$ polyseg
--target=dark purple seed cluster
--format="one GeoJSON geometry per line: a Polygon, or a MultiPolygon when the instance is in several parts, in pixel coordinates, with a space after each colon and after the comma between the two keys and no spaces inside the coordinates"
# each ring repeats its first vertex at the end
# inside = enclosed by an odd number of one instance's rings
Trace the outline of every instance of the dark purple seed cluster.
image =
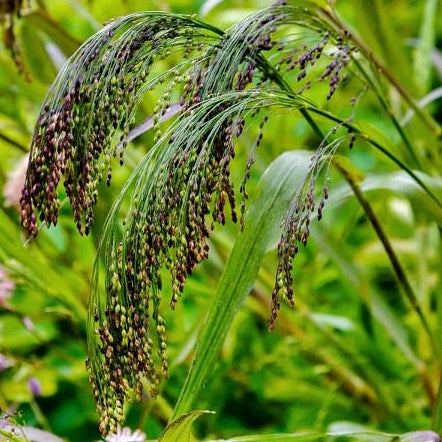
{"type": "MultiPolygon", "coordinates": [[[[293,292],[293,278],[292,274],[293,266],[293,261],[298,252],[301,245],[306,247],[310,233],[309,227],[311,222],[311,216],[315,213],[318,220],[322,219],[325,202],[328,198],[328,189],[325,185],[322,190],[322,195],[318,203],[315,197],[316,176],[314,172],[304,186],[296,195],[294,207],[283,224],[283,232],[280,240],[278,244],[278,264],[274,288],[272,292],[271,314],[268,325],[269,329],[273,329],[277,315],[281,305],[281,299],[287,302],[290,306],[294,307],[293,292]]],[[[318,158],[314,156],[312,160],[311,172],[315,171],[318,158]]]]}
{"type": "Polygon", "coordinates": [[[328,100],[333,96],[340,84],[348,78],[348,74],[343,74],[341,77],[341,70],[347,66],[350,60],[350,55],[351,49],[344,43],[342,38],[338,36],[336,44],[336,51],[333,56],[331,60],[326,67],[320,78],[321,81],[329,77],[329,91],[327,97],[328,100]]]}
{"type": "Polygon", "coordinates": [[[110,184],[111,176],[111,160],[119,154],[122,162],[122,151],[116,151],[117,141],[127,134],[153,62],[169,55],[169,45],[189,46],[189,39],[194,31],[180,19],[156,14],[146,23],[140,20],[133,25],[132,33],[128,33],[125,20],[111,24],[78,52],[71,61],[70,67],[59,75],[42,108],[32,142],[30,159],[25,187],[22,192],[21,205],[22,224],[30,236],[38,233],[38,221],[56,225],[60,206],[58,184],[63,178],[66,193],[73,209],[74,218],[80,234],[88,234],[93,221],[93,208],[97,201],[97,185],[103,180],[110,184]]]}
{"type": "Polygon", "coordinates": [[[235,220],[233,187],[230,179],[229,164],[234,154],[230,134],[236,125],[232,123],[210,146],[203,143],[195,152],[176,151],[166,166],[162,169],[154,188],[148,195],[140,194],[127,226],[123,239],[110,259],[107,285],[108,301],[104,313],[97,308],[94,323],[100,356],[100,364],[91,370],[91,379],[101,418],[100,428],[104,434],[115,429],[123,420],[123,404],[131,399],[134,392],[139,395],[142,390],[142,378],[148,379],[151,395],[155,395],[161,378],[167,376],[168,364],[166,351],[165,322],[161,315],[162,268],[168,269],[172,279],[172,291],[169,302],[173,309],[184,288],[185,281],[198,263],[207,258],[209,248],[207,242],[210,231],[206,219],[209,215],[214,222],[225,223],[225,206],[228,201],[232,209],[232,218],[235,220]],[[203,162],[203,149],[212,149],[203,162]]]}
{"type": "MultiPolygon", "coordinates": [[[[40,221],[49,225],[57,223],[60,204],[58,186],[62,180],[80,233],[87,234],[93,221],[93,207],[96,203],[98,182],[111,180],[111,159],[121,153],[115,146],[128,133],[134,111],[147,82],[152,63],[167,56],[171,46],[177,46],[190,53],[200,46],[192,36],[199,33],[191,19],[172,17],[162,14],[153,14],[133,23],[128,19],[111,23],[105,30],[85,45],[71,61],[69,69],[62,71],[46,100],[35,131],[26,181],[21,200],[22,225],[30,235],[37,236],[40,221]]],[[[215,217],[221,220],[224,207],[223,197],[233,202],[233,187],[227,177],[231,152],[224,152],[207,164],[200,164],[200,169],[208,172],[205,201],[200,201],[202,187],[195,176],[187,210],[188,226],[177,236],[174,231],[180,220],[178,214],[197,153],[177,152],[169,163],[165,181],[157,183],[158,197],[153,192],[150,211],[132,213],[129,235],[119,242],[109,262],[106,288],[108,301],[95,305],[93,325],[95,333],[88,366],[91,372],[90,378],[100,416],[100,428],[103,434],[116,430],[123,419],[123,404],[133,393],[140,394],[143,380],[149,381],[151,395],[156,394],[160,378],[167,375],[165,324],[160,312],[161,290],[161,267],[168,267],[174,276],[173,304],[183,289],[185,279],[196,263],[207,257],[208,247],[204,240],[209,236],[203,218],[209,211],[210,195],[217,193],[219,200],[215,217]],[[185,179],[177,195],[175,184],[185,179]],[[180,177],[173,172],[182,167],[184,175],[180,177]],[[218,170],[223,170],[223,179],[219,178],[218,170]]],[[[181,80],[178,71],[173,71],[171,80],[155,110],[155,115],[159,119],[169,105],[174,86],[181,80]]]]}
{"type": "MultiPolygon", "coordinates": [[[[36,212],[41,220],[49,226],[57,223],[58,211],[60,204],[57,188],[61,178],[64,177],[64,186],[72,207],[78,230],[83,234],[88,232],[93,220],[93,208],[97,199],[97,186],[107,172],[112,152],[111,141],[117,128],[126,126],[120,115],[125,115],[126,102],[130,99],[126,76],[102,80],[103,67],[97,70],[95,60],[103,55],[98,48],[92,48],[81,56],[82,72],[64,92],[62,97],[51,101],[51,96],[41,112],[33,140],[26,182],[21,198],[22,216],[22,224],[29,234],[35,236],[38,232],[35,217],[36,212]]],[[[106,41],[103,37],[100,42],[100,46],[106,46],[112,38],[112,33],[108,33],[106,41]]],[[[123,69],[122,64],[117,67],[123,69]]]]}
{"type": "Polygon", "coordinates": [[[328,57],[332,58],[330,59],[321,73],[311,80],[306,81],[303,87],[298,93],[301,94],[312,87],[312,81],[322,82],[328,79],[329,89],[326,100],[330,100],[338,88],[340,84],[348,78],[348,73],[342,73],[343,69],[347,67],[351,59],[351,53],[356,50],[345,44],[344,38],[338,36],[333,39],[327,32],[319,42],[310,47],[306,46],[298,47],[288,50],[283,42],[277,43],[276,46],[278,51],[290,52],[278,60],[276,67],[279,71],[284,65],[286,72],[296,71],[296,81],[300,82],[313,75],[310,71],[321,58],[328,57]],[[331,55],[325,55],[325,49],[328,45],[331,55]]]}
{"type": "Polygon", "coordinates": [[[91,372],[90,379],[100,417],[100,431],[104,434],[115,432],[124,420],[123,406],[126,399],[132,396],[140,397],[143,387],[143,380],[149,381],[150,395],[155,396],[158,392],[159,382],[162,376],[167,376],[168,367],[166,356],[165,323],[158,310],[159,294],[150,293],[151,287],[146,286],[146,281],[155,282],[155,276],[148,278],[149,266],[135,274],[133,261],[129,260],[124,264],[126,253],[135,252],[131,249],[125,253],[121,243],[112,256],[110,268],[111,276],[107,284],[108,302],[102,318],[97,306],[95,306],[94,330],[99,346],[100,356],[93,361],[88,361],[88,367],[91,372]],[[157,363],[153,350],[155,346],[152,336],[157,336],[161,369],[156,369],[157,363]],[[121,297],[122,284],[126,287],[125,298],[121,297]],[[120,277],[125,272],[125,281],[120,277]]]}
{"type": "Polygon", "coordinates": [[[303,47],[304,52],[300,56],[296,57],[296,55],[299,51],[299,49],[295,48],[295,51],[284,59],[281,61],[287,65],[286,70],[288,73],[296,68],[300,70],[297,76],[297,80],[299,81],[306,77],[307,73],[307,66],[314,66],[317,60],[321,58],[322,53],[330,38],[327,33],[320,41],[311,48],[303,47]]]}

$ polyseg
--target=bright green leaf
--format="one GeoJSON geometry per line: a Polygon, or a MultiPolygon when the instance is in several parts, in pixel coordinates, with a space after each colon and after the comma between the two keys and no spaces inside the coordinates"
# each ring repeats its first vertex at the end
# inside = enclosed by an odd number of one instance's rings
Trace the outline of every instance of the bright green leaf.
{"type": "Polygon", "coordinates": [[[198,410],[185,414],[181,415],[181,416],[168,425],[163,433],[159,438],[158,442],[190,442],[195,440],[191,433],[191,427],[193,422],[199,417],[204,414],[209,414],[214,412],[206,410],[198,410]]]}

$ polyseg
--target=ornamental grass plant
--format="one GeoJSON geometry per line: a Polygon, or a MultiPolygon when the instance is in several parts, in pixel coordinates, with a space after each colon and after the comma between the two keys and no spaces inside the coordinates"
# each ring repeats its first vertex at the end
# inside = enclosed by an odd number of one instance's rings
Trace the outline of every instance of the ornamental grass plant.
{"type": "MultiPolygon", "coordinates": [[[[128,421],[147,433],[162,431],[161,442],[190,436],[190,425],[198,417],[196,433],[212,439],[254,433],[242,440],[322,440],[436,440],[442,431],[441,354],[440,328],[442,184],[441,175],[442,128],[439,122],[437,58],[437,2],[428,0],[420,11],[421,27],[416,40],[407,40],[387,22],[384,2],[353,4],[316,1],[290,0],[271,3],[225,26],[214,26],[215,21],[175,12],[137,12],[110,20],[79,47],[59,70],[37,115],[18,212],[31,260],[21,243],[15,209],[3,209],[4,228],[1,263],[24,294],[15,305],[11,296],[0,320],[21,321],[37,341],[30,354],[44,343],[57,354],[63,321],[87,339],[86,367],[103,439],[116,440],[128,421]],[[26,321],[33,311],[25,308],[27,296],[40,286],[50,293],[50,302],[41,301],[41,311],[55,311],[48,334],[26,321]],[[62,276],[42,275],[51,261],[62,259],[62,275],[71,273],[70,264],[82,271],[57,285],[62,276]],[[89,248],[79,267],[65,242],[89,248]],[[224,391],[223,381],[243,394],[224,391]],[[217,415],[201,417],[204,409],[217,411],[217,415]],[[363,13],[367,28],[357,29],[363,13]],[[229,426],[227,416],[242,424],[229,426]],[[236,409],[247,403],[251,411],[236,409]],[[60,248],[55,253],[47,241],[60,248]]],[[[16,358],[14,346],[4,353],[14,361],[7,369],[13,378],[27,362],[16,358]]],[[[42,389],[27,400],[45,430],[52,428],[36,409],[42,389]]],[[[26,70],[26,56],[14,51],[15,64],[26,70]]],[[[17,421],[4,428],[20,437],[17,421]]],[[[12,146],[22,145],[4,133],[1,139],[12,146]]],[[[61,368],[49,360],[42,364],[58,373],[61,368]]],[[[10,34],[14,22],[9,18],[4,31],[10,34]]],[[[12,18],[13,9],[1,13],[12,18]]]]}

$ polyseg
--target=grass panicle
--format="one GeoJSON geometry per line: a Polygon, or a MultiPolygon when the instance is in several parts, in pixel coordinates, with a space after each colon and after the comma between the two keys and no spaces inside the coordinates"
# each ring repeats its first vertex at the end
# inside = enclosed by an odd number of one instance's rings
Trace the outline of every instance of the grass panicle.
{"type": "Polygon", "coordinates": [[[319,115],[333,128],[318,147],[311,163],[309,174],[296,193],[283,224],[278,250],[278,264],[269,324],[272,329],[282,298],[293,304],[292,262],[301,244],[306,246],[312,214],[321,219],[328,192],[327,186],[317,189],[322,175],[327,176],[332,156],[344,140],[352,146],[357,134],[363,139],[361,131],[338,109],[331,113],[312,102],[310,90],[325,84],[324,104],[355,80],[360,90],[370,89],[373,83],[356,72],[364,60],[351,34],[342,31],[333,19],[313,2],[295,1],[277,3],[252,15],[224,32],[193,17],[155,12],[138,13],[111,21],[79,49],[60,72],[43,104],[33,138],[26,181],[21,200],[22,225],[29,235],[36,237],[40,223],[57,224],[62,182],[73,211],[73,216],[80,234],[89,234],[100,181],[111,182],[113,158],[122,154],[142,96],[159,86],[163,92],[152,114],[155,142],[124,186],[106,221],[95,268],[93,294],[90,305],[87,365],[100,417],[100,430],[104,435],[116,431],[123,421],[125,405],[135,396],[140,396],[146,380],[151,396],[158,394],[161,379],[168,376],[166,326],[163,313],[163,269],[169,271],[173,290],[168,296],[169,306],[174,307],[196,265],[208,257],[208,239],[216,224],[224,224],[228,216],[243,223],[247,196],[246,186],[258,145],[262,139],[270,109],[296,109],[314,129],[317,124],[311,115],[319,115]],[[238,197],[230,171],[237,139],[258,113],[261,119],[258,136],[250,151],[238,197]],[[182,61],[169,70],[155,76],[151,69],[171,54],[181,54],[182,61]],[[176,95],[180,96],[178,114],[165,130],[160,123],[176,95]],[[123,222],[120,205],[127,197],[131,202],[123,222]],[[342,128],[350,133],[341,135],[342,128]]]}

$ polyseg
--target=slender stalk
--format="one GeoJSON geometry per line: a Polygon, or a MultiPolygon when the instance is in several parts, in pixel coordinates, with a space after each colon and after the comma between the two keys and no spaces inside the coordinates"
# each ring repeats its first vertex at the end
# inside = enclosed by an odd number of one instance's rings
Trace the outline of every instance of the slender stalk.
{"type": "Polygon", "coordinates": [[[52,432],[49,422],[47,418],[43,413],[39,405],[35,399],[34,399],[29,402],[30,408],[31,408],[38,423],[44,430],[48,432],[52,432]]]}
{"type": "MultiPolygon", "coordinates": [[[[432,429],[442,435],[442,362],[439,357],[439,363],[438,367],[439,373],[439,381],[438,392],[436,402],[434,409],[433,421],[432,425],[432,429]]],[[[442,301],[439,295],[438,301],[437,308],[438,328],[438,336],[440,336],[442,315],[442,301]]],[[[442,260],[442,227],[439,225],[439,259],[442,260]]],[[[437,291],[440,295],[442,292],[442,280],[440,277],[437,291]]],[[[439,355],[442,354],[442,342],[439,337],[439,355]]]]}
{"type": "MultiPolygon", "coordinates": [[[[440,375],[440,378],[438,390],[438,394],[436,402],[435,410],[433,418],[432,429],[436,432],[440,434],[442,434],[442,375],[440,375]]],[[[442,369],[440,366],[439,369],[439,373],[442,373],[442,369]]]]}
{"type": "Polygon", "coordinates": [[[410,169],[407,165],[395,156],[379,143],[371,138],[367,133],[363,132],[353,124],[338,117],[322,109],[317,108],[313,106],[305,106],[305,108],[311,112],[318,114],[330,120],[335,122],[348,129],[384,154],[397,165],[416,181],[421,188],[426,192],[437,205],[438,207],[442,209],[442,203],[439,199],[418,176],[414,171],[410,169]]]}
{"type": "Polygon", "coordinates": [[[381,105],[384,109],[398,132],[406,147],[408,151],[418,166],[421,167],[420,161],[414,149],[403,128],[385,99],[372,79],[368,74],[359,61],[354,58],[353,57],[353,61],[365,79],[372,89],[381,105]]]}
{"type": "Polygon", "coordinates": [[[384,76],[399,93],[409,106],[414,110],[416,114],[434,133],[437,138],[442,138],[442,129],[440,126],[429,114],[419,107],[415,101],[394,77],[391,73],[374,55],[359,38],[345,27],[331,8],[322,8],[321,11],[336,27],[338,31],[345,35],[346,37],[351,39],[360,52],[371,62],[379,73],[384,76]]]}
{"type": "Polygon", "coordinates": [[[8,136],[0,132],[0,139],[3,140],[12,146],[15,147],[21,151],[25,153],[29,152],[28,151],[28,149],[23,145],[16,141],[12,139],[8,136]]]}
{"type": "Polygon", "coordinates": [[[381,242],[387,254],[397,279],[405,294],[410,304],[417,314],[429,338],[430,343],[434,352],[438,355],[439,351],[438,346],[428,322],[418,301],[417,297],[399,260],[389,240],[388,236],[381,225],[379,220],[373,210],[371,206],[358,185],[350,175],[335,161],[333,161],[334,166],[343,176],[353,191],[381,242]]]}
{"type": "MultiPolygon", "coordinates": [[[[317,134],[323,138],[322,132],[317,124],[308,113],[311,112],[318,114],[328,119],[337,123],[341,126],[346,128],[354,134],[359,136],[384,154],[415,180],[442,210],[442,203],[438,198],[412,170],[403,162],[395,156],[386,148],[371,138],[368,134],[363,132],[348,120],[344,120],[327,111],[311,105],[305,105],[301,107],[295,101],[295,105],[315,132],[317,134]]],[[[260,53],[257,58],[257,64],[274,82],[280,86],[283,91],[287,94],[287,99],[291,101],[297,98],[297,94],[293,90],[284,78],[268,62],[260,53]]],[[[397,121],[398,127],[402,129],[397,121]]],[[[406,138],[405,134],[402,136],[406,138]]],[[[404,133],[399,131],[400,134],[404,133]]]]}

